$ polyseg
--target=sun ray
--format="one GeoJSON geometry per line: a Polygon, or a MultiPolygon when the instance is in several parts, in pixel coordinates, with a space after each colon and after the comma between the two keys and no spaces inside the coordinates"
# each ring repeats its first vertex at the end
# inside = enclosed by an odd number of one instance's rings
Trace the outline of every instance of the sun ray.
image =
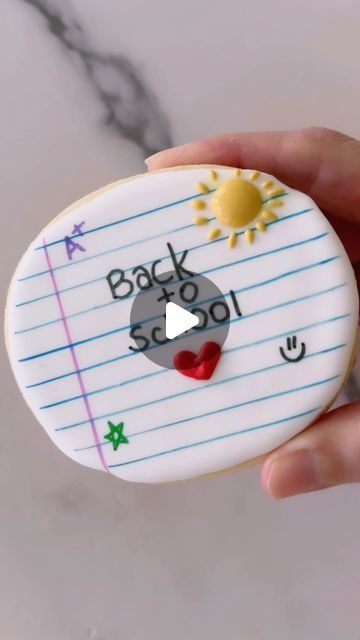
{"type": "Polygon", "coordinates": [[[206,208],[206,206],[207,206],[205,201],[200,199],[195,199],[197,200],[192,200],[190,204],[196,210],[202,210],[206,208]]]}
{"type": "Polygon", "coordinates": [[[192,223],[195,225],[203,225],[208,224],[209,220],[207,217],[201,216],[197,216],[193,218],[192,223]]]}
{"type": "Polygon", "coordinates": [[[276,199],[277,200],[271,200],[267,202],[267,205],[274,208],[278,207],[283,206],[284,202],[276,199]]]}
{"type": "Polygon", "coordinates": [[[233,172],[235,177],[239,177],[241,174],[241,169],[239,168],[235,168],[233,172]]]}
{"type": "Polygon", "coordinates": [[[233,232],[228,236],[227,242],[228,246],[230,249],[235,247],[237,243],[238,239],[237,233],[233,232]]]}
{"type": "Polygon", "coordinates": [[[269,189],[269,188],[273,187],[274,183],[273,180],[267,180],[263,182],[261,186],[265,189],[269,189]]]}
{"type": "Polygon", "coordinates": [[[281,187],[276,187],[278,188],[274,188],[267,191],[268,195],[271,197],[283,195],[285,192],[285,190],[281,187]]]}
{"type": "Polygon", "coordinates": [[[216,171],[215,170],[211,170],[210,169],[209,174],[210,179],[215,181],[218,177],[218,175],[216,171]]]}
{"type": "Polygon", "coordinates": [[[246,229],[244,236],[245,236],[245,240],[250,244],[252,244],[254,240],[255,236],[255,235],[253,230],[249,228],[250,229],[246,229]]]}
{"type": "Polygon", "coordinates": [[[265,222],[264,222],[260,220],[258,222],[257,220],[255,227],[256,225],[257,230],[263,233],[266,231],[266,226],[265,222]]]}
{"type": "Polygon", "coordinates": [[[275,221],[278,219],[277,215],[273,212],[267,209],[263,209],[261,212],[261,216],[263,220],[268,221],[275,221]]]}
{"type": "Polygon", "coordinates": [[[197,182],[196,185],[196,189],[204,194],[206,194],[209,192],[209,188],[206,184],[201,182],[197,182]]]}
{"type": "Polygon", "coordinates": [[[214,228],[207,233],[207,236],[208,240],[213,240],[217,238],[221,235],[221,230],[218,228],[214,228]]]}
{"type": "Polygon", "coordinates": [[[258,179],[260,175],[260,172],[258,171],[254,171],[250,174],[249,179],[253,181],[254,181],[258,179]]]}

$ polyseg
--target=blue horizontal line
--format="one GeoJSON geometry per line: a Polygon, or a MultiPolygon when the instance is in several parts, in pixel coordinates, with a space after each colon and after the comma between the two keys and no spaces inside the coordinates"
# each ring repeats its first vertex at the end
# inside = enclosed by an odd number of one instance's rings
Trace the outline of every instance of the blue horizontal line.
{"type": "MultiPolygon", "coordinates": [[[[206,387],[197,387],[162,398],[161,401],[170,399],[202,390],[207,389],[237,380],[255,375],[286,366],[292,364],[286,361],[281,362],[270,366],[229,377],[219,381],[206,385],[206,387]]],[[[319,355],[323,355],[342,348],[347,345],[344,343],[306,355],[303,360],[315,357],[319,355]]],[[[98,447],[99,445],[91,445],[89,446],[73,450],[75,451],[82,451],[98,447]]],[[[154,400],[149,403],[145,403],[134,408],[141,408],[150,404],[156,404],[157,400],[154,400]]],[[[145,432],[155,431],[163,427],[156,427],[151,429],[147,429],[145,432]]],[[[131,437],[141,435],[144,431],[142,431],[131,434],[131,437]]],[[[113,413],[120,414],[130,410],[126,409],[124,410],[117,411],[113,413]]],[[[101,447],[112,443],[109,441],[100,443],[101,447]]],[[[80,399],[83,396],[79,396],[80,399]]]]}
{"type": "MultiPolygon", "coordinates": [[[[123,385],[121,384],[116,384],[84,394],[82,394],[68,398],[46,405],[41,406],[40,409],[47,409],[81,399],[96,394],[108,391],[123,385]]],[[[244,374],[240,374],[223,380],[208,384],[206,388],[208,388],[244,377],[280,367],[287,363],[286,361],[268,367],[252,371],[244,374]]],[[[161,401],[163,401],[198,391],[204,388],[200,386],[168,396],[161,397],[161,401]]],[[[132,407],[118,410],[114,413],[123,413],[156,403],[158,400],[148,402],[132,407]]],[[[335,350],[345,346],[345,343],[325,350],[306,355],[303,359],[305,359],[335,350]]]]}
{"type": "MultiPolygon", "coordinates": [[[[278,253],[285,250],[290,249],[319,240],[325,237],[328,233],[323,233],[323,234],[295,243],[273,249],[264,253],[259,253],[254,256],[250,256],[234,262],[230,262],[224,265],[220,265],[219,267],[214,267],[203,272],[203,275],[212,271],[218,271],[224,268],[228,268],[240,263],[247,262],[256,258],[261,258],[270,254],[278,253]]],[[[87,342],[97,338],[98,337],[104,337],[130,328],[131,325],[126,325],[123,327],[117,328],[103,334],[88,338],[84,338],[84,341],[87,342]]],[[[30,356],[26,359],[31,359],[45,355],[54,351],[61,351],[62,349],[66,349],[70,347],[68,344],[61,347],[57,347],[53,350],[41,353],[35,356],[30,356]]],[[[67,316],[66,317],[67,319],[91,310],[89,309],[84,311],[67,316]]],[[[57,320],[31,327],[35,329],[40,326],[44,326],[47,324],[51,324],[58,321],[57,320]]],[[[80,342],[70,344],[72,347],[83,343],[83,341],[78,341],[80,342]]],[[[270,280],[253,286],[260,286],[263,284],[267,284],[272,281],[270,280]]],[[[330,261],[339,257],[335,256],[326,260],[330,261]]],[[[279,277],[284,277],[293,272],[289,272],[279,277]]],[[[153,317],[148,320],[153,320],[160,316],[153,317]]],[[[21,362],[25,362],[26,358],[18,361],[21,362]]],[[[113,304],[113,300],[112,302],[102,306],[108,306],[108,304],[113,304]]],[[[102,307],[95,307],[92,309],[98,309],[102,307]]],[[[237,289],[238,294],[242,289],[237,289]]],[[[314,263],[316,266],[318,263],[314,263]]],[[[250,288],[252,288],[251,284],[250,288]]]]}
{"type": "MultiPolygon", "coordinates": [[[[63,289],[59,291],[60,294],[92,284],[104,280],[106,276],[101,276],[63,289]]],[[[14,306],[20,307],[53,297],[56,293],[50,293],[18,303],[14,306]]],[[[311,211],[313,209],[307,209],[267,223],[267,227],[297,216],[311,211]]],[[[216,244],[217,242],[224,241],[222,237],[195,245],[189,248],[188,251],[193,251],[200,248],[203,248],[211,244],[216,244]]],[[[155,260],[151,260],[142,263],[144,266],[152,263],[155,260]]],[[[176,256],[182,254],[185,250],[180,250],[175,253],[176,256]]],[[[162,257],[158,260],[165,260],[169,258],[168,254],[162,257]]],[[[135,268],[135,265],[124,270],[125,271],[130,271],[135,268]]],[[[238,236],[245,234],[245,231],[241,231],[236,234],[238,236]]],[[[156,290],[152,287],[152,291],[156,290]]],[[[127,299],[133,296],[129,296],[127,299]]]]}
{"type": "MultiPolygon", "coordinates": [[[[91,370],[138,354],[135,352],[131,352],[130,354],[122,355],[79,369],[79,371],[73,371],[54,377],[26,386],[26,388],[32,388],[68,377],[82,372],[91,370]]],[[[346,282],[332,288],[312,294],[308,296],[293,300],[276,306],[275,308],[283,307],[293,303],[321,295],[346,286],[346,282]]],[[[245,319],[243,317],[230,320],[230,323],[245,319]]],[[[265,312],[275,309],[272,307],[262,310],[265,312]]],[[[249,316],[245,316],[245,318],[261,313],[261,312],[255,312],[249,316]]],[[[347,317],[349,314],[344,315],[334,319],[339,319],[343,317],[347,317]]],[[[247,346],[252,346],[252,344],[258,344],[258,342],[248,344],[247,346]]],[[[308,326],[317,326],[318,322],[308,326]]],[[[320,324],[321,324],[328,321],[321,321],[320,324]]],[[[184,336],[181,336],[177,339],[179,340],[184,336]]],[[[202,330],[206,332],[206,329],[202,330]]],[[[156,348],[156,344],[155,346],[152,348],[156,348]]],[[[266,343],[267,339],[264,340],[266,343]]]]}
{"type": "Polygon", "coordinates": [[[200,441],[198,441],[185,445],[170,449],[146,456],[116,464],[108,465],[108,468],[115,468],[149,460],[154,458],[199,446],[249,432],[274,426],[314,413],[320,411],[321,407],[317,407],[308,411],[301,413],[282,419],[270,422],[229,433],[220,435],[215,437],[200,441]]]}
{"type": "MultiPolygon", "coordinates": [[[[318,326],[343,319],[351,315],[348,313],[310,324],[301,326],[294,329],[262,339],[255,342],[247,343],[228,349],[223,350],[222,354],[228,353],[237,350],[259,345],[276,339],[288,336],[290,334],[295,334],[301,331],[318,326]]],[[[114,386],[121,386],[162,374],[167,373],[172,370],[167,369],[163,369],[158,371],[143,375],[127,380],[114,386]]],[[[75,374],[75,372],[71,372],[66,374],[65,374],[36,383],[27,386],[26,388],[32,388],[46,384],[75,374]]],[[[82,371],[87,370],[87,368],[80,370],[82,371]]],[[[96,392],[90,392],[91,394],[96,392]]]]}
{"type": "MultiPolygon", "coordinates": [[[[127,248],[141,244],[145,242],[163,237],[181,231],[185,230],[194,226],[194,223],[185,225],[151,236],[122,245],[113,248],[105,251],[72,261],[70,261],[54,267],[53,271],[59,270],[81,264],[90,260],[120,251],[127,248]]],[[[46,270],[41,271],[19,279],[17,280],[20,282],[26,281],[43,275],[47,275],[50,271],[46,270]]],[[[208,218],[209,222],[214,221],[214,217],[208,218]]]]}
{"type": "MultiPolygon", "coordinates": [[[[322,385],[332,381],[340,377],[339,374],[329,378],[290,389],[260,397],[250,400],[230,405],[214,410],[168,423],[132,434],[129,434],[129,438],[142,434],[155,431],[185,423],[211,416],[228,411],[260,402],[270,400],[274,398],[280,397],[322,385]]],[[[116,411],[110,415],[120,413],[116,411]]]]}
{"type": "MultiPolygon", "coordinates": [[[[318,326],[343,319],[350,316],[350,314],[343,314],[343,315],[320,321],[319,322],[295,328],[285,332],[256,341],[256,342],[239,345],[231,348],[222,350],[222,356],[232,352],[255,346],[300,332],[301,331],[318,326]]],[[[163,374],[169,373],[173,370],[164,368],[163,369],[128,379],[116,384],[94,390],[86,394],[89,396],[104,392],[130,384],[163,374]]],[[[75,396],[68,401],[78,399],[84,396],[75,396]]]]}
{"type": "MultiPolygon", "coordinates": [[[[268,280],[235,290],[235,294],[241,293],[263,286],[273,283],[277,281],[315,267],[322,266],[335,260],[340,256],[336,256],[331,258],[288,272],[286,272],[268,280]]],[[[122,327],[73,343],[55,348],[50,351],[44,352],[35,356],[28,356],[32,359],[42,356],[50,355],[56,352],[82,345],[91,341],[112,335],[131,328],[131,325],[127,325],[122,327]]],[[[197,305],[202,305],[218,299],[221,297],[226,298],[230,296],[230,292],[226,294],[220,294],[217,296],[198,302],[197,305]]],[[[142,326],[151,321],[163,318],[163,314],[149,318],[142,321],[142,326]]],[[[69,400],[59,401],[59,404],[69,401],[69,400]]],[[[189,308],[193,305],[187,305],[183,308],[189,308]]],[[[212,324],[208,330],[215,327],[212,324]]]]}
{"type": "MultiPolygon", "coordinates": [[[[147,406],[154,404],[159,403],[166,400],[171,399],[176,396],[168,396],[170,397],[165,397],[139,405],[124,409],[122,408],[100,415],[94,417],[95,421],[107,418],[112,416],[115,414],[123,414],[147,406]]],[[[55,428],[55,431],[62,431],[74,428],[89,423],[85,420],[61,427],[55,428]]],[[[230,408],[234,408],[238,406],[244,406],[241,404],[230,405],[230,408]]],[[[244,404],[251,404],[255,401],[249,401],[244,404]]],[[[178,423],[172,423],[164,426],[171,426],[178,423]]],[[[212,411],[208,414],[202,414],[205,415],[212,415],[212,411]]],[[[268,397],[260,398],[261,399],[268,399],[268,397]]],[[[185,420],[185,421],[190,420],[190,418],[185,420]]],[[[214,412],[217,413],[218,409],[214,412]]],[[[180,392],[180,396],[183,392],[180,392]]],[[[281,392],[280,395],[284,395],[281,392]]],[[[137,434],[131,434],[134,435],[139,435],[137,434]]],[[[153,429],[149,429],[152,431],[153,429]]]]}
{"type": "MultiPolygon", "coordinates": [[[[303,245],[323,238],[328,235],[328,231],[317,236],[311,238],[287,245],[284,245],[268,252],[264,252],[214,267],[203,271],[201,275],[209,274],[209,273],[240,264],[259,258],[303,245]]],[[[106,303],[87,308],[71,314],[65,315],[65,319],[69,319],[81,316],[90,312],[99,310],[113,305],[122,301],[113,299],[106,303]]],[[[26,333],[35,330],[61,322],[62,322],[62,318],[56,318],[56,319],[31,326],[14,332],[15,335],[26,333]]],[[[152,293],[161,288],[161,284],[148,290],[143,290],[143,293],[152,293]]],[[[136,297],[137,291],[131,295],[127,296],[126,300],[130,300],[136,297]]],[[[183,281],[190,279],[190,277],[184,277],[183,281]]],[[[173,280],[173,284],[178,281],[173,280]]],[[[177,255],[182,252],[177,252],[176,255],[177,255]]]]}
{"type": "MultiPolygon", "coordinates": [[[[264,252],[257,254],[221,265],[216,266],[204,271],[202,275],[208,274],[214,271],[218,271],[232,266],[246,262],[288,249],[300,246],[307,243],[319,240],[328,235],[328,231],[317,236],[301,241],[287,245],[284,245],[268,252],[264,252]]],[[[111,301],[103,304],[81,310],[81,311],[66,315],[65,318],[68,319],[80,316],[88,313],[92,311],[96,311],[113,305],[120,301],[112,299],[111,301]]],[[[62,322],[62,318],[58,318],[53,320],[45,322],[20,330],[13,332],[16,334],[21,334],[60,322],[62,322]]],[[[126,298],[128,300],[136,297],[137,292],[126,298]]],[[[150,291],[152,293],[161,287],[152,287],[150,291]]],[[[299,213],[291,215],[300,215],[299,213]]],[[[186,281],[188,278],[184,278],[186,281]]]]}
{"type": "MultiPolygon", "coordinates": [[[[82,232],[83,233],[73,234],[72,238],[82,237],[86,235],[118,225],[128,221],[149,215],[198,198],[204,198],[205,194],[201,192],[173,202],[148,210],[123,218],[117,220],[82,232]]],[[[64,237],[55,241],[35,247],[35,250],[39,250],[45,247],[50,247],[64,242],[64,237]]],[[[267,198],[262,203],[263,205],[272,200],[289,195],[285,193],[267,198]]],[[[216,191],[215,187],[214,189],[209,189],[208,194],[210,194],[216,191]]]]}
{"type": "MultiPolygon", "coordinates": [[[[123,381],[123,382],[112,385],[95,390],[87,393],[86,396],[91,396],[100,393],[108,391],[131,384],[138,381],[142,381],[155,376],[161,375],[172,372],[174,369],[167,369],[163,368],[156,371],[123,381]]],[[[74,401],[84,397],[81,395],[66,399],[65,402],[74,401]]],[[[55,405],[48,405],[46,406],[40,407],[40,409],[45,409],[55,405]]],[[[222,355],[227,352],[223,350],[222,355]]]]}
{"type": "MultiPolygon", "coordinates": [[[[229,324],[250,318],[271,311],[288,306],[292,304],[325,294],[346,286],[346,283],[343,283],[321,291],[294,299],[241,316],[229,320],[229,324]]],[[[112,359],[91,365],[89,368],[95,368],[111,362],[128,358],[144,352],[139,352],[131,351],[131,353],[127,353],[112,359]]],[[[32,355],[17,361],[22,362],[31,361],[40,357],[53,354],[58,351],[55,351],[32,355]]],[[[188,338],[187,332],[176,338],[177,342],[188,338]]],[[[164,345],[155,344],[145,350],[147,352],[151,350],[159,348],[164,345]]],[[[214,325],[211,325],[201,330],[203,333],[214,330],[214,325]]],[[[66,346],[57,348],[57,350],[63,350],[67,348],[66,346]]],[[[72,346],[79,346],[80,343],[73,343],[72,346]]],[[[85,369],[80,369],[79,372],[83,371],[85,369]]]]}
{"type": "MultiPolygon", "coordinates": [[[[204,193],[199,193],[176,201],[148,210],[108,223],[85,231],[84,232],[72,235],[72,238],[80,237],[106,229],[110,228],[123,223],[161,211],[197,198],[204,197],[204,193]]],[[[39,250],[45,247],[50,247],[64,242],[64,238],[42,245],[37,246],[34,250],[39,250]]],[[[216,189],[212,189],[208,191],[211,193],[216,189]]]]}
{"type": "MultiPolygon", "coordinates": [[[[105,338],[131,328],[131,324],[88,337],[72,343],[65,343],[67,344],[52,349],[45,352],[40,352],[31,356],[28,356],[24,361],[36,359],[45,356],[61,351],[69,349],[100,339],[105,338]]],[[[333,256],[333,257],[284,273],[267,280],[235,290],[235,293],[241,293],[273,283],[301,272],[327,264],[339,258],[339,256],[333,256]]],[[[197,302],[197,306],[211,302],[221,297],[227,298],[231,293],[226,294],[219,294],[218,296],[197,302]]],[[[158,314],[158,315],[142,320],[142,325],[158,319],[162,318],[164,314],[158,314]]],[[[191,308],[194,304],[189,304],[184,308],[191,308]]]]}
{"type": "MultiPolygon", "coordinates": [[[[69,261],[53,268],[54,271],[80,264],[121,250],[127,248],[141,244],[148,241],[181,231],[185,230],[194,226],[192,222],[191,224],[184,225],[173,229],[138,240],[122,245],[113,248],[93,255],[78,259],[75,261],[69,261]]],[[[20,282],[26,281],[33,278],[48,274],[49,273],[48,269],[17,279],[20,282]]],[[[272,200],[289,195],[286,193],[279,196],[273,196],[264,200],[263,203],[264,204],[272,200]]],[[[216,217],[208,217],[209,222],[213,221],[216,217]]],[[[39,250],[43,245],[38,247],[39,250]]],[[[201,196],[195,196],[196,198],[201,196]]]]}

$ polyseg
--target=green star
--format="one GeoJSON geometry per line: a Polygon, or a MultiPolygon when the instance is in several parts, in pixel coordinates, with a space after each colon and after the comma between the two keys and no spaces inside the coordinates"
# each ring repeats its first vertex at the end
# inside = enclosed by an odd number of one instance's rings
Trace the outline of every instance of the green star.
{"type": "Polygon", "coordinates": [[[107,422],[110,432],[103,437],[113,443],[113,450],[116,451],[120,444],[125,444],[130,443],[128,439],[123,433],[124,425],[123,421],[116,425],[109,421],[107,422]]]}

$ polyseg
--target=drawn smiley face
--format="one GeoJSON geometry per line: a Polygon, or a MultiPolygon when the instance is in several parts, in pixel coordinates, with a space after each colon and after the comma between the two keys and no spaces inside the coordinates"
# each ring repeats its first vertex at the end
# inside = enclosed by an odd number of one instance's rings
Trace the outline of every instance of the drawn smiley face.
{"type": "Polygon", "coordinates": [[[160,482],[184,479],[226,469],[270,451],[312,423],[328,407],[344,384],[353,356],[358,317],[358,297],[352,268],[342,246],[330,225],[312,200],[258,171],[214,166],[191,166],[156,172],[117,183],[80,201],[53,221],[34,241],[21,260],[11,284],[7,308],[7,342],[12,367],[24,398],[59,449],[80,463],[137,482],[160,482]],[[163,342],[165,304],[179,295],[178,304],[199,317],[199,325],[176,337],[171,367],[161,366],[150,354],[168,347],[163,342]],[[194,286],[197,275],[213,282],[219,294],[228,329],[221,345],[216,338],[216,323],[222,324],[216,293],[205,295],[194,286]],[[142,328],[135,333],[130,311],[139,292],[147,300],[153,299],[159,308],[137,322],[142,328]],[[139,349],[135,337],[140,334],[149,341],[145,349],[139,349]],[[196,298],[184,285],[190,282],[196,298]]]}

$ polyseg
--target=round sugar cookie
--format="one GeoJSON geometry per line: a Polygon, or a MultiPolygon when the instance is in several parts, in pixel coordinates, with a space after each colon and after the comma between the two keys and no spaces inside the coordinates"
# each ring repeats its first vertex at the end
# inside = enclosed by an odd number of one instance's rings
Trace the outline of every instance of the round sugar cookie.
{"type": "Polygon", "coordinates": [[[216,472],[253,459],[277,447],[311,424],[332,403],[346,380],[352,362],[358,322],[358,295],[353,270],[342,245],[328,221],[309,197],[280,183],[276,178],[257,171],[204,165],[179,167],[143,175],[111,185],[75,203],[40,233],[22,257],[10,286],[6,315],[6,338],[12,368],[26,402],[56,445],[66,454],[81,464],[136,482],[168,482],[216,472]],[[195,281],[210,281],[211,294],[205,295],[195,281]],[[140,296],[142,318],[131,313],[140,296]],[[158,358],[161,349],[167,357],[158,358]]]}

